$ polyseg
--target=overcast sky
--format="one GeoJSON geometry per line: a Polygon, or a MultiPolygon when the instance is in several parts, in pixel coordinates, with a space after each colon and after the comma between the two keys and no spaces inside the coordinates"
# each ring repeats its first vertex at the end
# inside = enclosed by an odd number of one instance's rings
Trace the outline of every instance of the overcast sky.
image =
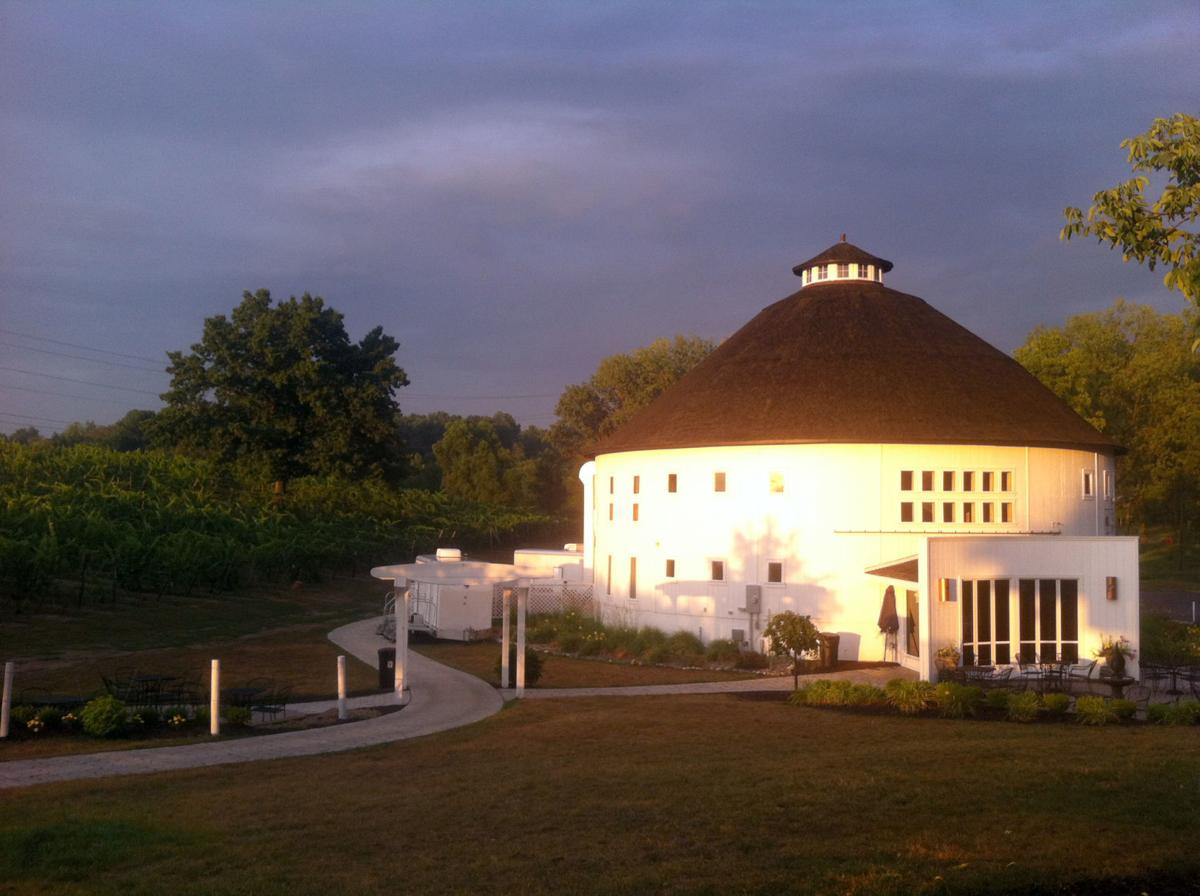
{"type": "Polygon", "coordinates": [[[378,324],[401,341],[399,360],[413,382],[399,397],[404,411],[510,412],[523,422],[547,426],[564,385],[586,379],[602,358],[680,332],[723,339],[768,304],[800,287],[790,268],[847,234],[850,241],[895,263],[887,285],[922,297],[1007,352],[1034,326],[1108,306],[1117,295],[1178,311],[1184,301],[1149,273],[1090,241],[1059,242],[1062,209],[1129,175],[1119,142],[1173,112],[1200,113],[1200,4],[1184,2],[810,3],[88,3],[0,1],[0,431],[33,424],[48,433],[75,419],[111,422],[133,407],[155,407],[168,379],[154,361],[199,339],[204,318],[231,310],[246,289],[268,288],[279,298],[311,291],[344,313],[352,339],[378,324]]]}

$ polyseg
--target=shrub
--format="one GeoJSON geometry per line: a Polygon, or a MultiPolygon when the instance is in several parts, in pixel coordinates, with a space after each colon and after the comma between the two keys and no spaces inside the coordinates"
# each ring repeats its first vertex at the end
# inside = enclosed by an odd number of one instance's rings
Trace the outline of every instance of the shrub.
{"type": "Polygon", "coordinates": [[[579,632],[567,632],[558,634],[557,641],[559,649],[563,652],[569,654],[574,654],[578,653],[583,643],[585,636],[579,632]]]}
{"type": "Polygon", "coordinates": [[[1126,699],[1113,699],[1109,705],[1120,721],[1125,722],[1133,719],[1136,714],[1137,708],[1136,702],[1126,699]]]}
{"type": "MultiPolygon", "coordinates": [[[[527,647],[525,651],[525,687],[534,687],[540,679],[543,667],[543,658],[539,653],[527,647]]],[[[509,655],[510,687],[514,687],[517,663],[517,649],[515,645],[510,645],[509,655]]],[[[496,682],[499,683],[501,672],[501,659],[497,657],[493,669],[496,682]]]]}
{"type": "Polygon", "coordinates": [[[25,727],[29,721],[35,718],[37,713],[35,707],[27,705],[21,705],[17,706],[13,706],[10,711],[10,719],[12,724],[16,727],[25,727]]]}
{"type": "Polygon", "coordinates": [[[1186,701],[1175,704],[1153,704],[1148,708],[1147,718],[1154,723],[1173,726],[1182,725],[1193,725],[1200,722],[1200,705],[1195,701],[1186,701]]]}
{"type": "Polygon", "coordinates": [[[985,692],[984,703],[987,708],[992,710],[1005,711],[1007,710],[1010,692],[1003,689],[992,689],[985,692]]]}
{"type": "Polygon", "coordinates": [[[849,692],[847,705],[856,706],[887,706],[887,699],[883,689],[865,683],[863,684],[854,684],[849,692]]]}
{"type": "Polygon", "coordinates": [[[947,682],[936,685],[934,692],[934,697],[940,715],[947,718],[963,718],[975,715],[983,700],[983,693],[980,687],[947,682]]]}
{"type": "Polygon", "coordinates": [[[196,724],[208,729],[211,718],[209,709],[206,707],[200,707],[195,710],[193,720],[196,724]]]}
{"type": "Polygon", "coordinates": [[[768,657],[761,653],[753,651],[747,651],[740,654],[736,662],[736,668],[746,670],[758,670],[768,668],[770,662],[768,657]]]}
{"type": "Polygon", "coordinates": [[[714,662],[736,662],[740,657],[741,652],[739,646],[729,639],[714,639],[706,648],[705,655],[708,660],[714,662]]]}
{"type": "Polygon", "coordinates": [[[80,719],[76,713],[68,711],[61,718],[60,723],[63,729],[69,731],[74,731],[80,726],[80,719]]]}
{"type": "Polygon", "coordinates": [[[1076,715],[1080,724],[1099,726],[1117,722],[1118,717],[1111,707],[1110,702],[1102,697],[1089,695],[1079,697],[1076,702],[1076,715]]]}
{"type": "Polygon", "coordinates": [[[1065,715],[1070,706],[1071,700],[1070,696],[1066,694],[1056,693],[1051,693],[1044,696],[1042,700],[1042,705],[1048,714],[1055,717],[1061,717],[1065,715]]]}
{"type": "Polygon", "coordinates": [[[558,633],[558,627],[553,616],[544,616],[538,618],[530,623],[527,628],[527,637],[531,643],[545,644],[554,641],[558,633]]]}
{"type": "Polygon", "coordinates": [[[1006,718],[1011,721],[1022,722],[1022,723],[1035,721],[1038,715],[1040,702],[1037,693],[1025,691],[1025,692],[1013,693],[1009,695],[1006,708],[1006,718]]]}
{"type": "Polygon", "coordinates": [[[688,659],[704,656],[705,650],[704,645],[697,636],[689,632],[678,631],[671,634],[667,639],[665,644],[671,656],[680,659],[688,659]]]}
{"type": "Polygon", "coordinates": [[[843,681],[834,681],[821,679],[813,682],[803,689],[806,703],[811,706],[846,706],[851,683],[843,681]]]}
{"type": "Polygon", "coordinates": [[[35,717],[46,729],[56,729],[61,727],[62,723],[63,714],[61,710],[54,707],[46,706],[37,710],[35,717]]]}
{"type": "Polygon", "coordinates": [[[230,726],[237,727],[244,727],[249,725],[252,719],[252,712],[249,707],[241,706],[230,706],[225,711],[225,720],[230,726]]]}
{"type": "Polygon", "coordinates": [[[126,708],[124,703],[109,694],[94,699],[84,706],[81,712],[82,726],[84,731],[91,736],[109,738],[118,736],[124,731],[126,724],[126,708]]]}
{"type": "Polygon", "coordinates": [[[934,685],[926,681],[908,681],[900,679],[895,679],[888,682],[884,689],[888,703],[900,712],[907,715],[914,715],[924,711],[934,700],[934,685]]]}
{"type": "Polygon", "coordinates": [[[144,727],[150,729],[158,726],[162,723],[162,718],[159,711],[155,708],[151,707],[145,707],[138,711],[144,727]]]}
{"type": "Polygon", "coordinates": [[[651,664],[657,664],[664,663],[672,658],[671,652],[665,643],[653,645],[646,649],[643,655],[644,661],[651,664]]]}

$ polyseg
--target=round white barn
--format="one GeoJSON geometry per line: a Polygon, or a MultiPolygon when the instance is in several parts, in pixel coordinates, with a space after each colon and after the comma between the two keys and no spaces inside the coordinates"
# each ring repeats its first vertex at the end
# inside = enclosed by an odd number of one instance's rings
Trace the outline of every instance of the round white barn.
{"type": "Polygon", "coordinates": [[[584,565],[593,570],[594,597],[611,620],[740,641],[758,650],[769,616],[785,610],[810,615],[822,630],[839,633],[842,660],[896,660],[930,678],[936,649],[954,645],[968,662],[1005,664],[1024,656],[1089,659],[1104,634],[1138,639],[1137,539],[1114,537],[1114,445],[1010,358],[921,300],[882,284],[892,265],[844,240],[794,268],[802,289],[764,309],[672,388],[600,444],[579,474],[585,488],[584,565]],[[900,628],[891,638],[880,632],[880,612],[890,587],[900,628]]]}

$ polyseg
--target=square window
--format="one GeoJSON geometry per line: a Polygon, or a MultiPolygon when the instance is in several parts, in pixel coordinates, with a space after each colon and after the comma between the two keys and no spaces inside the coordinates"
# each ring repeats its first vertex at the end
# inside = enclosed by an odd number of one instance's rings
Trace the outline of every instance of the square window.
{"type": "Polygon", "coordinates": [[[828,273],[828,265],[822,264],[817,266],[817,276],[818,280],[823,280],[827,279],[828,273]]]}
{"type": "Polygon", "coordinates": [[[675,578],[675,559],[667,559],[665,562],[665,576],[669,578],[675,578]]]}
{"type": "Polygon", "coordinates": [[[711,581],[724,581],[725,575],[724,561],[718,560],[713,560],[711,563],[711,581]]]}
{"type": "Polygon", "coordinates": [[[1004,492],[1008,492],[1012,491],[1012,473],[1007,471],[1000,473],[1000,490],[1004,492]]]}
{"type": "Polygon", "coordinates": [[[771,494],[782,494],[784,491],[784,478],[782,473],[776,472],[770,473],[769,484],[769,489],[771,494]]]}
{"type": "Polygon", "coordinates": [[[640,494],[640,475],[633,475],[633,486],[632,488],[633,494],[640,494]]]}
{"type": "Polygon", "coordinates": [[[974,486],[975,482],[974,473],[971,471],[964,471],[962,475],[963,491],[968,492],[974,491],[974,486]]]}
{"type": "Polygon", "coordinates": [[[922,471],[922,491],[932,491],[934,487],[934,471],[922,471]]]}
{"type": "Polygon", "coordinates": [[[838,263],[838,278],[849,278],[849,263],[838,263]]]}
{"type": "Polygon", "coordinates": [[[671,472],[668,477],[667,489],[669,493],[677,493],[677,474],[671,472]]]}
{"type": "Polygon", "coordinates": [[[951,523],[955,522],[955,504],[952,502],[944,502],[942,506],[943,512],[943,523],[951,523]]]}
{"type": "Polygon", "coordinates": [[[870,266],[865,264],[857,264],[859,278],[870,279],[871,277],[870,270],[870,266]]]}
{"type": "Polygon", "coordinates": [[[1001,522],[1008,523],[1012,523],[1012,514],[1013,504],[1010,502],[1003,502],[1001,505],[1001,522]]]}
{"type": "Polygon", "coordinates": [[[778,561],[769,561],[767,565],[767,582],[773,584],[782,583],[783,579],[783,563],[778,561]]]}
{"type": "Polygon", "coordinates": [[[913,491],[913,471],[900,471],[901,482],[900,487],[902,491],[913,491]]]}
{"type": "Polygon", "coordinates": [[[900,506],[901,518],[901,522],[913,522],[913,502],[902,502],[900,506]]]}
{"type": "Polygon", "coordinates": [[[930,523],[934,522],[934,502],[922,502],[922,521],[926,523],[930,523]]]}
{"type": "Polygon", "coordinates": [[[954,491],[955,487],[955,473],[952,471],[944,471],[942,475],[942,490],[948,492],[954,491]]]}
{"type": "Polygon", "coordinates": [[[962,523],[974,523],[974,504],[967,502],[962,504],[962,523]]]}
{"type": "Polygon", "coordinates": [[[632,521],[639,521],[639,504],[635,503],[632,506],[632,521]]]}
{"type": "Polygon", "coordinates": [[[714,492],[726,492],[726,474],[723,472],[714,473],[714,492]]]}
{"type": "Polygon", "coordinates": [[[982,478],[982,491],[989,492],[993,490],[993,482],[994,474],[990,471],[986,471],[981,474],[982,478]]]}
{"type": "Polygon", "coordinates": [[[982,521],[985,523],[989,523],[993,522],[994,505],[990,502],[986,502],[981,505],[982,509],[982,521]]]}

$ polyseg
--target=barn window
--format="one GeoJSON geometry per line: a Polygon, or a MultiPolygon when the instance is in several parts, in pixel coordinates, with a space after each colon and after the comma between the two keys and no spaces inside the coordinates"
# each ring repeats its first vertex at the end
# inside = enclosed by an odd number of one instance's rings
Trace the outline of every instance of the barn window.
{"type": "Polygon", "coordinates": [[[783,582],[783,563],[780,561],[769,561],[767,565],[767,582],[771,584],[779,584],[783,582]]]}
{"type": "Polygon", "coordinates": [[[909,523],[913,522],[913,502],[902,502],[900,506],[901,512],[901,521],[909,523]]]}
{"type": "Polygon", "coordinates": [[[632,506],[632,521],[639,521],[639,504],[635,502],[632,506]]]}
{"type": "Polygon", "coordinates": [[[955,488],[955,473],[952,471],[944,471],[942,475],[942,490],[946,492],[952,492],[955,488]]]}
{"type": "Polygon", "coordinates": [[[993,490],[993,482],[994,474],[990,471],[986,471],[981,474],[982,478],[982,491],[989,492],[993,490]]]}
{"type": "Polygon", "coordinates": [[[714,475],[714,492],[726,492],[726,474],[723,472],[716,472],[714,475]]]}
{"type": "Polygon", "coordinates": [[[868,279],[871,279],[870,268],[868,265],[859,263],[857,266],[859,278],[868,279]]]}
{"type": "Polygon", "coordinates": [[[943,512],[943,523],[951,523],[955,522],[955,504],[952,502],[943,502],[942,508],[943,512]]]}
{"type": "Polygon", "coordinates": [[[725,565],[723,560],[713,560],[710,565],[711,567],[711,581],[724,581],[725,577],[725,565]]]}
{"type": "Polygon", "coordinates": [[[665,576],[669,578],[675,578],[675,559],[666,559],[665,564],[665,576]]]}
{"type": "Polygon", "coordinates": [[[913,491],[913,471],[900,471],[901,482],[900,487],[902,491],[913,491]]]}
{"type": "Polygon", "coordinates": [[[668,475],[667,491],[670,493],[677,493],[677,474],[672,473],[668,475]]]}
{"type": "Polygon", "coordinates": [[[932,491],[934,487],[934,471],[922,471],[922,491],[932,491]]]}
{"type": "Polygon", "coordinates": [[[1012,512],[1013,506],[1012,502],[1002,502],[1000,506],[1001,508],[1001,522],[1006,523],[1012,523],[1012,512]]]}
{"type": "Polygon", "coordinates": [[[1082,470],[1082,497],[1085,499],[1092,499],[1095,495],[1095,484],[1093,471],[1089,470],[1082,470]]]}
{"type": "Polygon", "coordinates": [[[1012,472],[1006,471],[1001,473],[1000,486],[1000,490],[1004,492],[1008,492],[1012,491],[1012,472]]]}
{"type": "Polygon", "coordinates": [[[968,492],[974,491],[975,478],[973,471],[964,471],[962,475],[963,491],[968,492]]]}
{"type": "Polygon", "coordinates": [[[637,595],[637,561],[636,557],[631,557],[630,561],[629,580],[628,595],[630,599],[636,599],[637,595]]]}
{"type": "Polygon", "coordinates": [[[981,505],[982,509],[982,521],[985,523],[993,523],[994,505],[990,502],[985,502],[981,505]]]}
{"type": "Polygon", "coordinates": [[[817,266],[817,277],[819,280],[823,280],[827,279],[828,273],[828,264],[822,264],[817,266]]]}
{"type": "Polygon", "coordinates": [[[838,263],[838,278],[849,278],[849,263],[838,263]]]}
{"type": "Polygon", "coordinates": [[[614,519],[614,506],[611,501],[608,506],[608,518],[610,522],[614,519]]]}
{"type": "Polygon", "coordinates": [[[633,484],[632,488],[633,494],[640,494],[640,475],[633,475],[633,484]]]}
{"type": "Polygon", "coordinates": [[[609,479],[609,489],[610,495],[614,494],[615,490],[614,477],[610,476],[609,479]]]}
{"type": "Polygon", "coordinates": [[[1106,500],[1111,500],[1113,496],[1112,483],[1112,476],[1110,470],[1103,470],[1103,495],[1106,500]]]}
{"type": "Polygon", "coordinates": [[[778,472],[772,472],[769,477],[769,491],[773,494],[782,494],[784,491],[784,477],[782,473],[778,472]]]}
{"type": "Polygon", "coordinates": [[[970,502],[965,502],[962,506],[962,523],[974,523],[974,504],[970,502]]]}
{"type": "Polygon", "coordinates": [[[926,523],[930,523],[934,522],[934,502],[922,502],[922,521],[926,523]]]}

